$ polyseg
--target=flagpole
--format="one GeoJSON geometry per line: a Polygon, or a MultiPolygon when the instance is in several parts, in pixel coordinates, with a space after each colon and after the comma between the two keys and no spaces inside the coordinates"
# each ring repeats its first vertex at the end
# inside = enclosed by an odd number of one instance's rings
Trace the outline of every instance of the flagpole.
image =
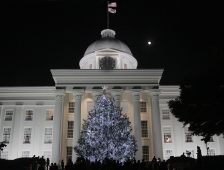
{"type": "Polygon", "coordinates": [[[107,10],[107,29],[109,29],[109,13],[108,9],[109,1],[107,1],[106,12],[107,10]]]}

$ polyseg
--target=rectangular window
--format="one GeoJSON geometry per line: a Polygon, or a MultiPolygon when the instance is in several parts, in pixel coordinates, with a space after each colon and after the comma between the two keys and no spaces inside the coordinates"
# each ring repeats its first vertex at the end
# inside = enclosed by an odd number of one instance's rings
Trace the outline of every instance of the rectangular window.
{"type": "Polygon", "coordinates": [[[169,159],[171,155],[172,157],[173,155],[173,154],[172,150],[165,150],[164,153],[165,156],[164,157],[165,160],[169,159]]]}
{"type": "Polygon", "coordinates": [[[51,144],[52,142],[52,128],[45,128],[44,141],[45,144],[51,144]]]}
{"type": "Polygon", "coordinates": [[[47,109],[46,114],[46,120],[53,120],[53,109],[47,109]]]}
{"type": "Polygon", "coordinates": [[[127,64],[124,64],[124,69],[127,69],[127,64]]]}
{"type": "Polygon", "coordinates": [[[15,111],[11,110],[6,110],[5,113],[5,119],[3,120],[8,121],[12,121],[13,113],[15,111]]]}
{"type": "Polygon", "coordinates": [[[68,121],[68,125],[67,134],[67,138],[73,138],[73,131],[74,125],[74,121],[68,121]]]}
{"type": "Polygon", "coordinates": [[[143,112],[147,112],[146,103],[147,102],[140,102],[140,111],[143,112]]]}
{"type": "Polygon", "coordinates": [[[3,129],[3,139],[4,143],[9,143],[10,142],[10,138],[11,128],[7,128],[9,127],[3,129]]]}
{"type": "Polygon", "coordinates": [[[147,121],[141,121],[141,127],[142,133],[142,137],[148,137],[148,132],[147,121]]]}
{"type": "Polygon", "coordinates": [[[170,114],[169,110],[162,110],[162,119],[165,120],[170,120],[170,114]]]}
{"type": "Polygon", "coordinates": [[[149,146],[142,146],[143,155],[143,159],[146,161],[150,160],[149,159],[149,146]]]}
{"type": "Polygon", "coordinates": [[[74,113],[75,109],[75,102],[69,102],[69,106],[68,111],[70,113],[74,113]]]}
{"type": "Polygon", "coordinates": [[[163,128],[164,138],[164,143],[172,143],[171,129],[170,127],[165,127],[163,128]]]}
{"type": "Polygon", "coordinates": [[[32,121],[33,119],[33,110],[26,110],[25,117],[25,121],[32,121]]]}
{"type": "Polygon", "coordinates": [[[187,142],[193,142],[193,137],[192,139],[193,135],[192,137],[192,131],[191,133],[188,129],[188,127],[186,127],[184,128],[185,132],[185,142],[189,143],[187,142]]]}
{"type": "Polygon", "coordinates": [[[22,151],[22,157],[24,158],[25,157],[29,157],[30,155],[30,151],[22,151]]]}
{"type": "Polygon", "coordinates": [[[2,152],[1,153],[1,159],[8,159],[8,151],[4,151],[2,152]]]}
{"type": "Polygon", "coordinates": [[[73,148],[69,146],[67,148],[67,161],[70,160],[72,160],[72,150],[73,148]]]}
{"type": "Polygon", "coordinates": [[[23,143],[26,144],[30,144],[31,142],[31,133],[32,129],[30,128],[24,128],[24,138],[23,143]]]}
{"type": "Polygon", "coordinates": [[[208,149],[208,155],[213,156],[215,155],[215,149],[208,149]]]}

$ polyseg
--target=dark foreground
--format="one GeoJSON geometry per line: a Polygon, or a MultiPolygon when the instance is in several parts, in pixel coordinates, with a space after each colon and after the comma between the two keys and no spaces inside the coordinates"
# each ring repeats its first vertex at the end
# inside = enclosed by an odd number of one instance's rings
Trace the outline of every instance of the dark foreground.
{"type": "Polygon", "coordinates": [[[106,160],[102,162],[96,162],[92,163],[83,159],[78,159],[74,165],[70,160],[65,166],[63,162],[59,165],[51,163],[51,164],[45,160],[40,158],[21,158],[13,160],[8,160],[0,159],[0,170],[224,170],[224,156],[204,156],[199,159],[200,160],[186,157],[172,157],[166,161],[155,161],[155,160],[148,162],[143,161],[143,162],[130,161],[125,163],[121,164],[115,161],[110,160],[106,160]]]}

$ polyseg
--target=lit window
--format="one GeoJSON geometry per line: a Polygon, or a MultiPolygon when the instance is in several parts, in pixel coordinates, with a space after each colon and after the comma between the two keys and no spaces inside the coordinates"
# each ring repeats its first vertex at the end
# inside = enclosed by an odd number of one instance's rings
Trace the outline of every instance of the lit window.
{"type": "Polygon", "coordinates": [[[164,143],[172,143],[171,130],[171,128],[169,127],[165,127],[164,129],[163,127],[164,137],[164,143]]]}
{"type": "Polygon", "coordinates": [[[169,110],[162,110],[162,119],[165,120],[170,120],[170,114],[169,110]]]}
{"type": "Polygon", "coordinates": [[[164,150],[164,159],[166,160],[170,158],[170,156],[173,156],[173,154],[172,150],[164,150]]]}
{"type": "Polygon", "coordinates": [[[32,121],[33,119],[33,110],[26,110],[25,117],[25,121],[32,121]]]}
{"type": "Polygon", "coordinates": [[[22,157],[24,158],[25,157],[29,157],[30,156],[30,152],[28,151],[22,151],[22,157]]]}
{"type": "Polygon", "coordinates": [[[140,102],[140,111],[143,112],[147,112],[146,103],[147,102],[140,102]]]}
{"type": "Polygon", "coordinates": [[[5,119],[3,120],[8,121],[12,121],[13,111],[14,110],[6,110],[5,113],[5,119]]]}
{"type": "Polygon", "coordinates": [[[67,161],[70,160],[72,160],[72,150],[73,148],[69,146],[67,148],[67,161]]]}
{"type": "Polygon", "coordinates": [[[67,134],[67,138],[73,138],[73,131],[74,125],[74,121],[68,121],[68,125],[67,134]]]}
{"type": "Polygon", "coordinates": [[[143,159],[147,161],[149,160],[149,146],[142,146],[143,155],[143,159]]]}
{"type": "Polygon", "coordinates": [[[29,128],[24,128],[24,139],[23,143],[26,144],[30,144],[31,142],[31,130],[33,129],[29,128]]]}
{"type": "Polygon", "coordinates": [[[3,129],[3,139],[4,143],[9,143],[10,142],[10,138],[11,128],[7,128],[9,127],[3,129]]]}
{"type": "Polygon", "coordinates": [[[193,142],[193,139],[192,136],[193,138],[192,134],[193,133],[188,130],[188,127],[186,127],[184,128],[185,132],[185,142],[193,142]]]}
{"type": "Polygon", "coordinates": [[[74,113],[75,109],[75,102],[69,102],[69,107],[68,112],[70,113],[74,113]]]}
{"type": "Polygon", "coordinates": [[[46,112],[46,120],[53,120],[53,109],[48,109],[46,112]]]}
{"type": "Polygon", "coordinates": [[[142,137],[148,137],[148,132],[147,121],[141,121],[142,137]]]}
{"type": "Polygon", "coordinates": [[[45,128],[44,141],[45,144],[51,144],[52,142],[52,128],[45,128]]]}

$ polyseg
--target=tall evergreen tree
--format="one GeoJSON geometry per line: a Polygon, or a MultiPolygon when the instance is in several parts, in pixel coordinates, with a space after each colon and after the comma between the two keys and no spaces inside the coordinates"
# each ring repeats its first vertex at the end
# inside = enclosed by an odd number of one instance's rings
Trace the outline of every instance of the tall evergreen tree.
{"type": "Polygon", "coordinates": [[[110,159],[122,162],[133,159],[137,150],[136,142],[133,135],[131,133],[132,129],[130,124],[131,124],[126,115],[122,114],[120,108],[116,107],[113,101],[106,95],[103,95],[98,98],[95,106],[93,110],[89,112],[88,118],[84,121],[80,137],[78,141],[78,145],[74,147],[78,156],[82,157],[91,161],[102,161],[105,159],[110,159]]]}
{"type": "Polygon", "coordinates": [[[174,116],[181,122],[185,125],[189,125],[189,130],[195,135],[202,136],[203,138],[202,140],[206,143],[210,140],[213,135],[224,135],[224,113],[223,109],[224,101],[224,82],[221,78],[215,81],[207,81],[212,79],[211,77],[209,78],[206,74],[205,78],[204,76],[194,78],[190,77],[192,79],[183,82],[180,87],[181,91],[180,97],[173,100],[169,101],[169,107],[174,116]]]}

